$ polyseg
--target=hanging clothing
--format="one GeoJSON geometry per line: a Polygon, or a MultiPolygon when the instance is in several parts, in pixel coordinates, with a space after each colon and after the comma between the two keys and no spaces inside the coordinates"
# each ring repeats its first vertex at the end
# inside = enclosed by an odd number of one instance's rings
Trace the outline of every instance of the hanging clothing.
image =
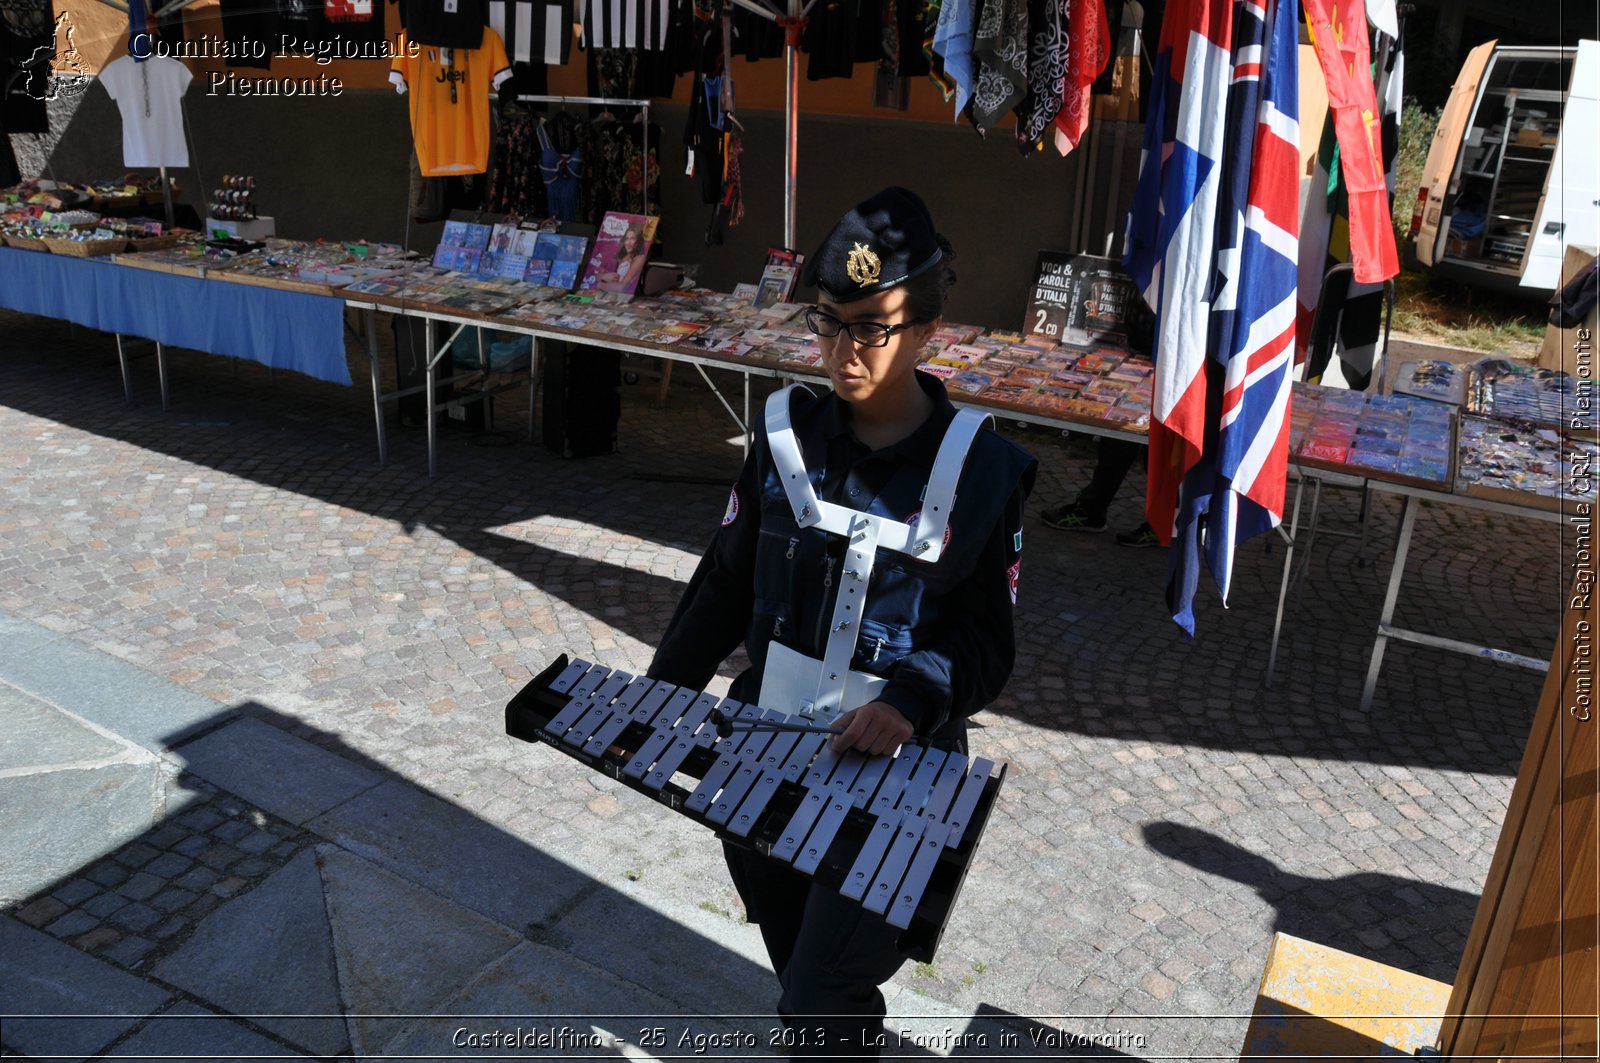
{"type": "Polygon", "coordinates": [[[487,22],[486,0],[399,0],[401,22],[406,38],[420,45],[457,49],[477,49],[483,46],[483,30],[487,22]]]}
{"type": "Polygon", "coordinates": [[[970,119],[981,135],[993,128],[1022,101],[1028,84],[1028,0],[980,0],[971,51],[977,70],[970,119]]]}
{"type": "Polygon", "coordinates": [[[542,120],[520,105],[503,103],[492,152],[485,207],[490,212],[505,214],[524,219],[542,219],[550,216],[547,191],[539,169],[542,153],[537,128],[542,120]]]}
{"type": "Polygon", "coordinates": [[[1054,120],[1054,141],[1059,154],[1066,155],[1076,148],[1089,124],[1092,105],[1092,87],[1109,63],[1112,41],[1103,4],[1096,0],[1072,0],[1070,14],[1070,41],[1061,107],[1054,120]]]}
{"type": "Polygon", "coordinates": [[[124,165],[128,167],[188,167],[189,154],[184,133],[181,100],[192,80],[190,70],[178,60],[158,55],[138,62],[126,54],[102,69],[98,79],[118,106],[122,117],[124,165]]]}
{"type": "Polygon", "coordinates": [[[500,37],[513,64],[563,65],[569,61],[573,41],[574,13],[573,0],[487,0],[488,24],[500,37]]]}
{"type": "Polygon", "coordinates": [[[271,56],[276,49],[280,30],[279,12],[275,3],[263,3],[259,0],[219,0],[224,41],[230,51],[226,64],[232,67],[270,69],[271,56]]]}
{"type": "Polygon", "coordinates": [[[591,195],[590,212],[596,222],[609,212],[645,214],[644,189],[648,184],[651,213],[659,213],[660,204],[658,193],[660,170],[657,150],[661,130],[652,122],[647,130],[633,122],[622,122],[612,118],[601,118],[591,124],[591,129],[588,183],[591,195]],[[645,155],[642,140],[647,135],[649,139],[649,155],[645,155]]]}
{"type": "Polygon", "coordinates": [[[692,57],[695,19],[693,0],[668,0],[668,15],[658,35],[659,47],[642,49],[638,54],[634,92],[638,98],[660,98],[673,96],[677,77],[694,69],[692,57]]]}
{"type": "Polygon", "coordinates": [[[926,76],[930,71],[928,56],[923,47],[927,39],[927,0],[896,0],[897,66],[896,75],[903,78],[926,76]]]}
{"type": "MultiPolygon", "coordinates": [[[[806,78],[813,81],[839,77],[852,77],[859,47],[860,28],[858,24],[860,0],[819,0],[811,10],[802,36],[801,47],[808,55],[806,78]]],[[[875,22],[871,28],[879,28],[875,22]]]]}
{"type": "Polygon", "coordinates": [[[1340,153],[1340,162],[1350,207],[1350,240],[1356,280],[1365,283],[1381,282],[1400,271],[1385,183],[1377,100],[1372,76],[1363,0],[1348,0],[1337,6],[1326,0],[1305,0],[1307,21],[1327,86],[1340,153]]]}
{"type": "Polygon", "coordinates": [[[588,124],[569,112],[562,111],[539,123],[536,128],[540,151],[538,173],[546,191],[549,215],[563,221],[589,220],[593,217],[586,185],[591,134],[588,124]]]}
{"type": "Polygon", "coordinates": [[[1030,52],[1026,95],[1018,105],[1016,135],[1019,147],[1025,152],[1033,150],[1062,108],[1070,53],[1068,33],[1068,7],[1100,6],[1101,0],[1031,0],[1028,5],[1030,52]]]}
{"type": "Polygon", "coordinates": [[[665,46],[670,16],[670,0],[581,0],[582,47],[587,48],[633,48],[659,50],[665,46]]]}
{"type": "Polygon", "coordinates": [[[954,107],[957,114],[964,113],[971,99],[975,82],[973,60],[973,38],[976,0],[942,0],[932,43],[932,50],[951,88],[946,97],[954,96],[954,107]]]}
{"type": "Polygon", "coordinates": [[[732,53],[751,61],[767,58],[780,58],[785,52],[784,30],[772,21],[742,7],[734,6],[731,13],[731,27],[733,36],[732,53]]]}
{"type": "Polygon", "coordinates": [[[510,75],[510,64],[497,33],[485,28],[479,49],[425,47],[413,58],[406,33],[397,38],[399,55],[392,62],[390,79],[399,93],[408,95],[412,133],[421,171],[425,177],[485,173],[489,156],[491,95],[510,75]]]}
{"type": "Polygon", "coordinates": [[[703,72],[695,76],[683,139],[689,156],[689,167],[699,189],[702,203],[715,204],[721,200],[724,169],[724,117],[721,105],[722,73],[720,34],[713,25],[703,29],[700,50],[703,72]]]}

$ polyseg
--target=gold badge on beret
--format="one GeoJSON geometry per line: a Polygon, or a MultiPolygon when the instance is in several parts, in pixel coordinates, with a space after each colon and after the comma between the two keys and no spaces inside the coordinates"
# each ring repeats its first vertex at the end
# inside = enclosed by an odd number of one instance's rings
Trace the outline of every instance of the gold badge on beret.
{"type": "Polygon", "coordinates": [[[876,253],[866,245],[856,242],[846,258],[846,271],[849,278],[863,288],[869,287],[879,281],[881,273],[881,262],[876,253]]]}

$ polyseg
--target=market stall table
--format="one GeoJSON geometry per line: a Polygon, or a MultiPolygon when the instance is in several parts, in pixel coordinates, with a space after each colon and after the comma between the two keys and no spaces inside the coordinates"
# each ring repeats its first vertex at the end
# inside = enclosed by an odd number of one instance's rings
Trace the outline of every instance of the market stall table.
{"type": "Polygon", "coordinates": [[[1404,575],[1411,540],[1420,503],[1425,501],[1488,511],[1525,519],[1560,522],[1565,518],[1560,511],[1524,504],[1518,504],[1373,480],[1370,485],[1376,490],[1401,496],[1405,499],[1397,537],[1397,543],[1360,704],[1362,711],[1370,710],[1388,642],[1392,639],[1468,655],[1541,672],[1547,671],[1548,662],[1509,651],[1395,626],[1392,621],[1404,575]]]}
{"type": "Polygon", "coordinates": [[[271,368],[293,370],[331,383],[351,384],[345,357],[343,301],[337,297],[258,286],[216,284],[201,272],[178,273],[166,268],[130,268],[130,263],[0,248],[0,307],[69,321],[116,335],[127,388],[127,367],[120,337],[135,336],[170,345],[259,362],[271,368]]]}

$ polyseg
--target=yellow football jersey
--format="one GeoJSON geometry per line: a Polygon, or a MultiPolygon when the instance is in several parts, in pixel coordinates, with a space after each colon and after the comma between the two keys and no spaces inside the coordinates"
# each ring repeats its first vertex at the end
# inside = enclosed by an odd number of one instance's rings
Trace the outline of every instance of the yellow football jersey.
{"type": "Polygon", "coordinates": [[[480,173],[486,171],[490,147],[490,110],[492,94],[510,74],[510,63],[499,35],[486,26],[478,49],[454,49],[415,45],[401,33],[390,76],[398,91],[409,96],[410,121],[421,173],[425,176],[443,176],[480,173]]]}

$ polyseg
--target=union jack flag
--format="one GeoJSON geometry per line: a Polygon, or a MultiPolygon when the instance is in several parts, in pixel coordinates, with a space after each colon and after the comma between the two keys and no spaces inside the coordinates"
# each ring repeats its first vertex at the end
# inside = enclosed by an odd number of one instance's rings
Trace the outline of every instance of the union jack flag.
{"type": "Polygon", "coordinates": [[[1235,544],[1280,525],[1283,516],[1288,457],[1289,411],[1297,312],[1299,127],[1296,7],[1290,0],[1267,0],[1271,6],[1250,19],[1265,40],[1265,65],[1261,72],[1237,273],[1247,282],[1239,285],[1231,339],[1224,349],[1224,382],[1218,431],[1219,475],[1206,522],[1206,560],[1225,603],[1229,595],[1235,544]]]}
{"type": "Polygon", "coordinates": [[[1146,515],[1159,538],[1172,544],[1166,600],[1175,620],[1190,634],[1202,551],[1226,602],[1236,543],[1281,522],[1287,461],[1288,400],[1293,348],[1297,262],[1298,148],[1295,8],[1290,0],[1181,0],[1167,8],[1156,66],[1158,93],[1152,102],[1138,187],[1129,220],[1126,264],[1158,317],[1146,515]]]}

